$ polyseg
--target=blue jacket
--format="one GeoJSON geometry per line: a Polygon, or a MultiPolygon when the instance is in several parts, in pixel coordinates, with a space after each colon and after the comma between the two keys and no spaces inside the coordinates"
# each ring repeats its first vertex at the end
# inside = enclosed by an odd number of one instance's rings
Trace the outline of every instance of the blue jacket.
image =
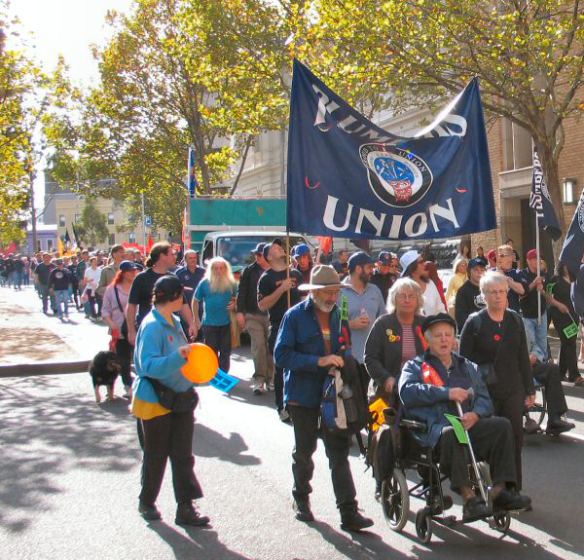
{"type": "Polygon", "coordinates": [[[137,335],[134,353],[134,361],[137,377],[134,383],[134,394],[136,398],[152,403],[158,403],[158,398],[150,382],[145,377],[155,378],[168,387],[178,392],[183,392],[193,387],[193,383],[183,376],[180,369],[187,362],[179,353],[179,347],[188,344],[181,326],[180,321],[173,316],[173,325],[169,324],[163,316],[154,307],[145,317],[140,325],[137,335]]]}
{"type": "Polygon", "coordinates": [[[427,432],[414,432],[414,435],[420,444],[426,447],[433,447],[438,443],[443,427],[450,425],[443,413],[458,415],[455,403],[449,400],[449,388],[456,387],[467,389],[472,387],[475,396],[472,403],[463,403],[463,412],[475,412],[480,418],[493,415],[493,406],[487,389],[475,364],[457,354],[452,353],[453,363],[448,373],[439,359],[427,352],[409,361],[404,365],[398,384],[400,398],[404,406],[404,417],[425,422],[427,426],[427,432]],[[443,387],[423,382],[422,367],[425,361],[437,372],[444,383],[443,387]]]}
{"type": "MultiPolygon", "coordinates": [[[[323,336],[314,311],[313,299],[309,297],[287,311],[283,318],[276,342],[274,352],[275,361],[278,366],[284,368],[284,404],[292,403],[311,408],[316,408],[320,405],[324,381],[328,372],[328,368],[319,367],[317,363],[320,357],[326,355],[323,336]]],[[[330,321],[332,353],[337,354],[341,352],[340,331],[340,313],[336,305],[331,313],[330,321]]]]}

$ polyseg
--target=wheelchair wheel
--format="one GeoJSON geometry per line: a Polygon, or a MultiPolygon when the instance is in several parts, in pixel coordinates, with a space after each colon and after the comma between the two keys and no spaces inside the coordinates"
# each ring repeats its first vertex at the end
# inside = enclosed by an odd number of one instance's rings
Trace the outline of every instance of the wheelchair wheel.
{"type": "Polygon", "coordinates": [[[426,544],[430,542],[432,535],[433,530],[431,513],[426,508],[422,508],[424,509],[417,511],[415,523],[416,533],[419,539],[426,544]]]}
{"type": "Polygon", "coordinates": [[[530,416],[536,423],[538,428],[540,428],[544,420],[547,413],[547,404],[546,393],[545,389],[542,387],[537,389],[536,396],[536,401],[533,407],[529,410],[530,416]]]}
{"type": "Polygon", "coordinates": [[[388,524],[392,530],[398,532],[402,530],[406,523],[409,510],[409,496],[407,482],[404,474],[399,468],[394,468],[391,476],[384,480],[382,484],[381,495],[381,502],[384,516],[388,524]]]}

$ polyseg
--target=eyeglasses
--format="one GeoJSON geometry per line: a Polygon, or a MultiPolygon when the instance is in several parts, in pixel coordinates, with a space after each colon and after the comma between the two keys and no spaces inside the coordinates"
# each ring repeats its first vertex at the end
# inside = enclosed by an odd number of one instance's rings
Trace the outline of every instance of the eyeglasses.
{"type": "Polygon", "coordinates": [[[418,296],[414,293],[401,292],[396,295],[396,298],[402,300],[416,299],[417,297],[418,296]]]}

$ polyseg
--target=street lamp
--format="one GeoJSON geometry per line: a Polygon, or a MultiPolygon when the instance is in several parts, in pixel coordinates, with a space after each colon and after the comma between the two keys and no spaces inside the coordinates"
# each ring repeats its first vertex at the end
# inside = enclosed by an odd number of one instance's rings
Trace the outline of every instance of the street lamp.
{"type": "Polygon", "coordinates": [[[562,199],[564,204],[574,204],[574,192],[577,181],[575,178],[564,178],[562,185],[562,199]]]}

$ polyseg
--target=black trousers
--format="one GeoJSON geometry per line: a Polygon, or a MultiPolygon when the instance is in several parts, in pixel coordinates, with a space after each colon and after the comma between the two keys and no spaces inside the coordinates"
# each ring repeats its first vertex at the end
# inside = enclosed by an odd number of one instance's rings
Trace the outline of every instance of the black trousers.
{"type": "Polygon", "coordinates": [[[579,376],[577,348],[577,337],[567,338],[561,329],[556,329],[560,338],[559,373],[561,378],[567,374],[568,380],[573,381],[579,376]]]}
{"type": "MultiPolygon", "coordinates": [[[[274,383],[275,403],[278,411],[281,411],[284,407],[283,403],[284,397],[284,384],[283,369],[275,365],[274,372],[274,383]]],[[[269,351],[272,356],[274,355],[274,350],[278,332],[279,331],[280,323],[270,323],[269,330],[268,345],[269,351]]]]}
{"type": "MultiPolygon", "coordinates": [[[[295,444],[292,456],[293,461],[292,468],[294,481],[293,496],[298,501],[307,500],[312,490],[310,483],[313,475],[314,465],[312,458],[317,446],[319,414],[319,409],[288,405],[288,409],[291,416],[294,430],[295,444]]],[[[355,512],[357,507],[356,493],[348,459],[350,444],[350,436],[346,435],[323,432],[323,441],[328,459],[337,506],[342,514],[355,512]]]]}
{"type": "MultiPolygon", "coordinates": [[[[469,430],[469,436],[477,461],[486,461],[489,465],[493,483],[516,484],[516,472],[511,424],[506,418],[496,417],[482,418],[469,430]]],[[[452,490],[458,491],[463,486],[470,486],[469,467],[471,461],[468,446],[458,442],[453,427],[449,426],[442,430],[440,442],[440,471],[450,478],[452,490]]]]}
{"type": "Polygon", "coordinates": [[[218,354],[219,366],[225,373],[228,373],[230,368],[231,340],[231,329],[230,324],[222,326],[203,326],[203,335],[205,343],[212,348],[218,354]]]}
{"type": "Polygon", "coordinates": [[[182,413],[171,413],[148,420],[141,421],[144,440],[142,474],[142,489],[139,496],[140,501],[149,505],[153,505],[157,499],[161,486],[167,461],[170,457],[173,485],[176,502],[182,503],[203,497],[202,490],[194,472],[194,457],[192,451],[194,420],[193,411],[182,413]]]}
{"type": "Polygon", "coordinates": [[[548,417],[551,419],[556,419],[567,411],[568,409],[561,381],[559,366],[551,363],[546,364],[538,363],[533,368],[533,376],[545,387],[546,393],[548,417]]]}
{"type": "Polygon", "coordinates": [[[122,378],[124,386],[131,386],[133,380],[131,374],[131,365],[133,350],[133,346],[129,344],[126,339],[118,339],[116,345],[116,354],[122,367],[120,374],[122,378]]]}
{"type": "Polygon", "coordinates": [[[494,407],[494,415],[508,419],[511,425],[514,443],[514,452],[516,472],[516,489],[521,491],[522,485],[522,464],[523,428],[523,414],[525,406],[525,396],[523,392],[519,392],[504,396],[496,397],[492,396],[492,400],[494,407]]]}

